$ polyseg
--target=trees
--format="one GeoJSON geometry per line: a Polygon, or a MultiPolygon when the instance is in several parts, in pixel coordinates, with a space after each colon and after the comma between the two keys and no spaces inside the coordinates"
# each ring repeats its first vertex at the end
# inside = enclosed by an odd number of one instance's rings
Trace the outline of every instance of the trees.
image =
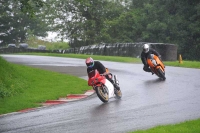
{"type": "Polygon", "coordinates": [[[179,48],[179,52],[183,54],[183,58],[191,60],[200,60],[200,22],[200,2],[197,0],[192,1],[186,0],[187,1],[182,1],[178,4],[180,4],[180,7],[178,11],[177,9],[177,15],[181,17],[181,21],[178,26],[180,32],[178,35],[177,41],[178,41],[180,49],[179,48]]]}
{"type": "Polygon", "coordinates": [[[200,55],[198,51],[200,50],[200,22],[200,4],[199,0],[143,0],[55,0],[45,0],[45,4],[42,0],[12,0],[4,1],[0,0],[2,7],[0,11],[3,12],[0,16],[0,21],[2,25],[0,25],[0,39],[7,43],[11,40],[17,42],[25,40],[29,30],[35,35],[44,36],[46,31],[49,30],[59,33],[62,38],[70,40],[70,47],[76,47],[101,43],[130,42],[139,42],[137,41],[148,42],[173,43],[179,45],[179,53],[184,53],[182,58],[200,60],[200,55]],[[14,40],[9,38],[12,33],[14,40]],[[23,10],[23,13],[19,12],[23,10]]]}
{"type": "Polygon", "coordinates": [[[34,17],[36,12],[37,12],[36,8],[40,8],[44,6],[45,4],[46,3],[42,0],[16,0],[14,1],[19,2],[21,11],[25,14],[26,14],[30,17],[34,17]]]}
{"type": "Polygon", "coordinates": [[[2,13],[0,16],[0,24],[1,22],[0,29],[0,45],[5,45],[9,43],[15,43],[24,42],[28,36],[28,31],[32,33],[33,35],[44,36],[46,35],[46,32],[48,28],[47,26],[40,16],[41,15],[36,14],[34,17],[30,17],[21,12],[20,6],[21,8],[21,6],[19,2],[14,0],[8,0],[6,1],[0,1],[0,4],[2,8],[0,9],[2,13]]]}
{"type": "Polygon", "coordinates": [[[52,24],[55,30],[56,31],[68,38],[70,41],[71,46],[75,47],[76,46],[89,45],[106,41],[109,41],[104,39],[106,39],[110,38],[106,31],[107,24],[108,20],[118,17],[121,12],[123,12],[123,10],[122,5],[114,3],[115,2],[110,2],[107,0],[92,0],[94,1],[86,0],[68,0],[66,3],[66,0],[60,0],[55,2],[54,0],[50,0],[46,3],[50,3],[54,8],[54,11],[50,10],[51,14],[49,17],[53,23],[54,24],[52,24]]]}
{"type": "MultiPolygon", "coordinates": [[[[200,46],[200,2],[197,0],[192,1],[188,0],[182,1],[184,0],[146,0],[144,1],[132,0],[131,12],[136,12],[137,8],[140,12],[137,17],[135,17],[142,26],[141,31],[142,29],[142,34],[136,34],[141,41],[152,42],[174,43],[178,45],[178,53],[182,54],[183,58],[191,60],[193,59],[200,60],[200,53],[199,55],[200,46]]],[[[136,26],[138,25],[132,23],[136,26]]],[[[137,30],[140,28],[136,28],[137,30]]]]}
{"type": "Polygon", "coordinates": [[[58,32],[64,37],[70,40],[71,47],[76,47],[86,45],[97,44],[102,42],[106,43],[125,42],[139,42],[137,41],[148,42],[173,43],[179,45],[178,53],[181,53],[184,59],[190,59],[200,60],[200,56],[199,52],[200,48],[200,19],[200,2],[197,0],[150,0],[129,0],[125,1],[113,0],[58,0],[56,1],[52,0],[46,1],[54,8],[47,8],[48,19],[52,22],[53,29],[58,32]]]}

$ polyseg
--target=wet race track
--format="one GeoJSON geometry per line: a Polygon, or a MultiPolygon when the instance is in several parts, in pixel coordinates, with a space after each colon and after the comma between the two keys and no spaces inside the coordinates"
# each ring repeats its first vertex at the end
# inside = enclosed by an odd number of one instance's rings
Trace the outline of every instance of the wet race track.
{"type": "MultiPolygon", "coordinates": [[[[166,66],[166,81],[162,81],[155,76],[145,72],[142,69],[142,64],[137,64],[121,63],[102,61],[102,63],[109,68],[112,73],[117,74],[123,95],[121,100],[112,99],[106,104],[102,103],[95,94],[85,99],[79,101],[62,104],[49,107],[41,108],[25,113],[12,114],[0,116],[0,132],[3,133],[103,133],[125,133],[130,131],[134,131],[138,129],[145,129],[160,125],[174,123],[178,123],[186,120],[190,120],[200,118],[200,69],[195,69],[172,67],[166,66]]],[[[49,70],[75,75],[83,79],[87,79],[86,72],[86,68],[83,59],[78,59],[54,57],[31,56],[13,55],[1,55],[10,62],[18,63],[49,70]]]]}

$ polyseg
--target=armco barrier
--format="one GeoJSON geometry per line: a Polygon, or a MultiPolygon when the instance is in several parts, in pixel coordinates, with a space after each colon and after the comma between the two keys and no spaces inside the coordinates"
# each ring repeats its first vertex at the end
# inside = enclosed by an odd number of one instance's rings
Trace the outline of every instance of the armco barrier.
{"type": "MultiPolygon", "coordinates": [[[[147,42],[141,42],[137,43],[124,43],[106,44],[101,44],[95,45],[83,46],[79,48],[71,48],[64,51],[66,53],[75,53],[80,54],[97,55],[116,56],[132,57],[136,58],[140,58],[142,49],[142,46],[147,42]]],[[[162,56],[162,60],[165,61],[176,61],[177,59],[177,46],[173,44],[157,43],[148,43],[150,46],[151,47],[157,50],[162,56]]]]}
{"type": "MultiPolygon", "coordinates": [[[[118,56],[129,57],[140,58],[140,56],[142,49],[143,44],[147,43],[145,42],[141,42],[137,43],[122,43],[108,44],[104,43],[102,44],[85,46],[73,48],[71,48],[63,50],[43,50],[35,49],[11,48],[2,48],[0,49],[0,53],[5,53],[3,54],[10,53],[29,52],[33,52],[52,53],[63,53],[61,54],[68,53],[82,54],[93,55],[97,55],[114,56],[118,56]]],[[[177,55],[177,46],[173,44],[157,43],[148,43],[150,46],[151,47],[157,50],[162,56],[162,60],[165,61],[176,61],[178,56],[177,55]]]]}

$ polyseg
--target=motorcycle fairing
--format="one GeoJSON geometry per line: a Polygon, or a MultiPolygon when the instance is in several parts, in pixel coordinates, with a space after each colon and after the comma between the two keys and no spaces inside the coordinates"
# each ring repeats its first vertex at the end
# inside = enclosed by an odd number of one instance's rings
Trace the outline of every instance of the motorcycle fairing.
{"type": "Polygon", "coordinates": [[[106,76],[101,76],[98,72],[97,70],[95,70],[91,71],[88,75],[89,79],[88,80],[88,85],[91,86],[101,86],[105,85],[107,87],[109,94],[109,98],[114,97],[114,87],[112,83],[108,80],[104,77],[106,76]]]}
{"type": "Polygon", "coordinates": [[[97,71],[98,70],[95,70],[91,71],[88,75],[89,79],[88,80],[88,85],[91,86],[96,85],[101,86],[101,82],[102,83],[104,84],[105,82],[106,77],[105,79],[105,77],[100,75],[97,71]]]}
{"type": "Polygon", "coordinates": [[[106,80],[104,85],[108,88],[109,95],[109,99],[110,98],[114,97],[114,87],[112,83],[107,79],[106,80]]]}
{"type": "Polygon", "coordinates": [[[161,69],[164,73],[164,65],[163,64],[157,56],[153,54],[150,54],[148,57],[147,62],[152,70],[155,72],[156,72],[156,69],[162,68],[161,69]]]}

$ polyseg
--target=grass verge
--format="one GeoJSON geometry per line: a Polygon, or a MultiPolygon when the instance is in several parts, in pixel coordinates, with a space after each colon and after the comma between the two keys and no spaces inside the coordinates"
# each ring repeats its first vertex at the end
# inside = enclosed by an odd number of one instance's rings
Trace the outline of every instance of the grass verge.
{"type": "Polygon", "coordinates": [[[0,101],[0,114],[4,114],[6,113],[13,112],[24,109],[29,108],[37,107],[42,106],[38,103],[44,102],[48,100],[58,99],[60,97],[64,97],[68,95],[66,94],[78,94],[83,93],[87,90],[91,89],[91,87],[87,86],[87,81],[84,80],[74,76],[43,70],[22,65],[12,64],[7,62],[1,58],[0,59],[0,64],[4,64],[0,66],[1,71],[0,80],[0,92],[1,96],[0,101]]]}
{"type": "Polygon", "coordinates": [[[166,64],[164,65],[170,66],[179,67],[192,68],[196,68],[200,69],[200,62],[196,61],[184,61],[181,63],[178,62],[180,61],[170,61],[172,62],[168,61],[163,62],[166,64]]]}
{"type": "Polygon", "coordinates": [[[132,133],[200,133],[200,119],[195,120],[187,121],[177,124],[173,124],[160,126],[157,126],[153,128],[146,130],[140,130],[133,132],[129,132],[132,133]]]}

